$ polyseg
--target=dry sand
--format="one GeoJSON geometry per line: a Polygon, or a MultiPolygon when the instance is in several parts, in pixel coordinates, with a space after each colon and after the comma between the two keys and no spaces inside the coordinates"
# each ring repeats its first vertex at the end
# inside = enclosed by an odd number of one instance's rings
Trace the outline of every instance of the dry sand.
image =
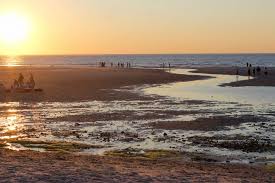
{"type": "Polygon", "coordinates": [[[33,73],[36,83],[36,87],[44,89],[44,93],[17,94],[19,93],[2,93],[0,96],[0,101],[70,101],[93,100],[127,100],[137,96],[127,93],[111,91],[111,89],[118,89],[124,86],[130,86],[148,84],[157,84],[181,81],[188,81],[205,78],[206,77],[194,76],[186,76],[167,73],[162,70],[142,69],[121,69],[85,67],[40,67],[2,67],[0,70],[0,83],[2,83],[9,88],[13,82],[13,80],[18,78],[18,73],[23,73],[27,80],[30,72],[33,73]]]}

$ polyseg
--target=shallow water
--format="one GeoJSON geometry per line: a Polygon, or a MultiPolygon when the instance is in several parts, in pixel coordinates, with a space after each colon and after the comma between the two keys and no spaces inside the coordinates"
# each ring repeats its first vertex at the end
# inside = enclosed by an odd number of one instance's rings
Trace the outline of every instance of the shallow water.
{"type": "MultiPolygon", "coordinates": [[[[76,142],[94,145],[100,145],[104,148],[96,148],[80,149],[79,152],[98,154],[103,154],[105,151],[129,148],[141,149],[163,149],[184,151],[202,153],[211,155],[224,157],[233,161],[242,162],[254,161],[259,162],[275,162],[275,151],[268,151],[260,153],[256,152],[251,152],[247,153],[240,150],[230,150],[223,148],[207,146],[202,142],[197,144],[192,143],[192,137],[204,137],[231,138],[235,141],[245,138],[267,139],[273,145],[275,145],[275,106],[272,99],[263,97],[260,101],[256,98],[263,94],[257,92],[262,88],[267,92],[273,91],[273,88],[258,87],[246,87],[242,88],[220,87],[219,84],[230,82],[236,80],[236,76],[212,75],[217,78],[202,81],[182,82],[154,87],[147,87],[143,89],[134,90],[130,89],[120,89],[132,92],[138,92],[143,95],[155,95],[164,97],[156,97],[151,100],[141,101],[97,101],[67,102],[19,103],[17,102],[0,104],[0,139],[1,143],[6,143],[8,148],[15,150],[30,149],[27,147],[10,139],[20,138],[32,141],[76,142]],[[165,130],[152,128],[149,124],[153,122],[187,121],[191,121],[202,117],[207,118],[215,116],[226,116],[237,117],[246,115],[264,117],[266,120],[254,122],[252,121],[247,121],[238,125],[225,127],[221,130],[205,131],[179,130],[165,130]],[[242,95],[249,90],[249,95],[242,95]],[[164,137],[164,133],[169,134],[164,137]]],[[[188,74],[190,70],[176,70],[172,72],[188,74]]],[[[48,149],[38,148],[29,148],[34,150],[44,151],[48,149]]],[[[239,80],[248,79],[245,77],[238,77],[239,80]]]]}
{"type": "Polygon", "coordinates": [[[269,105],[275,103],[275,87],[255,87],[251,86],[247,87],[221,87],[219,86],[225,83],[228,83],[250,79],[254,79],[251,77],[242,76],[226,75],[210,74],[192,73],[193,69],[176,69],[171,71],[174,73],[189,75],[200,75],[213,77],[215,78],[205,80],[201,80],[188,82],[179,82],[146,89],[144,93],[150,94],[154,94],[192,100],[205,100],[227,102],[236,102],[244,104],[263,105],[269,105]]]}

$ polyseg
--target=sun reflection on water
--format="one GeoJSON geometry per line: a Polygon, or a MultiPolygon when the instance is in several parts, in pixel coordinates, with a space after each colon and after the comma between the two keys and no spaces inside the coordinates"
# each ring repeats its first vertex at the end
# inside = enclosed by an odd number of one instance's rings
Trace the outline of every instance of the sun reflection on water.
{"type": "Polygon", "coordinates": [[[21,58],[17,56],[8,56],[3,58],[2,57],[1,65],[8,67],[12,67],[21,66],[23,62],[21,58]]]}
{"type": "Polygon", "coordinates": [[[24,128],[22,124],[20,124],[20,117],[16,110],[14,109],[8,109],[6,112],[6,116],[2,119],[0,125],[1,123],[0,130],[0,139],[9,139],[16,138],[20,137],[20,129],[24,128]]]}
{"type": "Polygon", "coordinates": [[[8,109],[7,112],[10,113],[16,113],[18,111],[15,109],[8,109]]]}
{"type": "Polygon", "coordinates": [[[17,116],[13,114],[13,115],[7,117],[7,121],[8,125],[6,126],[6,130],[9,131],[13,131],[17,129],[17,116]]]}

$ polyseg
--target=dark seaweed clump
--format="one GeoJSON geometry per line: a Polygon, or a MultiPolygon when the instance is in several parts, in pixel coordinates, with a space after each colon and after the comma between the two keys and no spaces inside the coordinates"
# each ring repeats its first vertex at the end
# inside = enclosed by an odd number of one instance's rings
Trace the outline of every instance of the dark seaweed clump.
{"type": "Polygon", "coordinates": [[[195,136],[188,139],[195,145],[198,145],[212,147],[224,148],[232,150],[240,150],[244,152],[260,152],[258,153],[266,152],[270,152],[275,151],[275,147],[271,142],[269,139],[257,139],[253,137],[236,136],[234,137],[203,137],[195,136]]]}

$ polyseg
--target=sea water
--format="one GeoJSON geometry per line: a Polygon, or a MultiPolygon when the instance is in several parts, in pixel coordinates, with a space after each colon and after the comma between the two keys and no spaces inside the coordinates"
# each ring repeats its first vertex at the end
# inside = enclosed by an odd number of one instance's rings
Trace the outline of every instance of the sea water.
{"type": "Polygon", "coordinates": [[[275,54],[166,54],[164,55],[64,55],[54,56],[56,55],[48,56],[0,56],[0,65],[97,65],[98,62],[106,62],[108,66],[108,64],[112,63],[125,62],[130,62],[132,66],[139,67],[160,67],[162,63],[166,63],[167,67],[169,62],[173,67],[184,67],[188,66],[192,67],[203,66],[245,66],[247,62],[255,66],[264,66],[268,67],[275,66],[275,54]]]}

